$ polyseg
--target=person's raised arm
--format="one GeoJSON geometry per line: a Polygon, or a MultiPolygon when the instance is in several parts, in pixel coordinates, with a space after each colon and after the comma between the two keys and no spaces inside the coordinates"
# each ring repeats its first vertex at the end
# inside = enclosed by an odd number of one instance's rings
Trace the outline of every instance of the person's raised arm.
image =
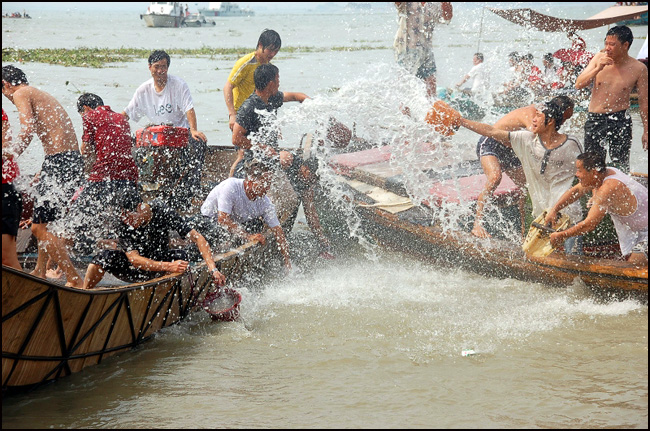
{"type": "Polygon", "coordinates": [[[204,237],[196,230],[192,229],[188,235],[191,241],[195,243],[201,254],[211,274],[214,283],[218,286],[222,286],[225,284],[226,280],[225,276],[218,270],[212,256],[212,252],[208,243],[204,237]]]}
{"type": "Polygon", "coordinates": [[[511,146],[510,143],[509,134],[510,132],[498,129],[490,125],[473,121],[461,117],[460,121],[460,125],[481,135],[492,138],[500,142],[509,147],[511,146]]]}
{"type": "Polygon", "coordinates": [[[605,66],[613,64],[613,60],[609,57],[603,52],[598,52],[594,57],[589,63],[588,65],[577,78],[574,87],[579,90],[586,87],[594,80],[596,76],[605,66]]]}
{"type": "Polygon", "coordinates": [[[232,83],[228,79],[224,86],[223,91],[224,98],[226,105],[229,117],[229,127],[232,132],[236,121],[236,111],[234,107],[234,92],[233,94],[234,87],[232,83]]]}
{"type": "Polygon", "coordinates": [[[284,92],[283,95],[283,101],[285,102],[289,102],[296,101],[301,103],[310,97],[305,94],[300,92],[284,92]]]}

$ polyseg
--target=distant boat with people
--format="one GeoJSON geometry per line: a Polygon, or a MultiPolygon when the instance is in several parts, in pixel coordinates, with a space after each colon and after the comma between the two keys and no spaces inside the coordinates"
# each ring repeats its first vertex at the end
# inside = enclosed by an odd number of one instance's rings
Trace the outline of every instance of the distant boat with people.
{"type": "Polygon", "coordinates": [[[253,16],[255,15],[254,11],[248,8],[241,9],[238,4],[231,2],[209,2],[208,8],[204,9],[199,9],[199,13],[205,16],[214,17],[228,17],[249,16],[253,16]]]}
{"type": "Polygon", "coordinates": [[[141,14],[139,18],[143,19],[147,27],[171,27],[178,28],[183,24],[184,18],[183,8],[180,2],[151,2],[146,14],[141,14]]]}

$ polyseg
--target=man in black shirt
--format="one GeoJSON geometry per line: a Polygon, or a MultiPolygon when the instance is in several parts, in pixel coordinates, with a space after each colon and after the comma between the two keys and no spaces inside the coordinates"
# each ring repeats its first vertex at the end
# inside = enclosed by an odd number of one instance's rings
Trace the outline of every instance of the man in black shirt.
{"type": "MultiPolygon", "coordinates": [[[[315,175],[317,167],[317,159],[304,160],[297,154],[279,149],[276,117],[277,109],[282,106],[284,102],[297,101],[301,103],[309,97],[305,93],[279,91],[280,80],[278,67],[270,63],[259,66],[254,73],[255,91],[242,105],[238,111],[235,124],[233,128],[233,145],[243,148],[245,152],[244,161],[251,161],[254,157],[274,167],[283,169],[286,173],[291,184],[303,204],[307,221],[312,231],[317,237],[321,246],[321,257],[329,259],[335,258],[331,253],[329,241],[322,231],[319,218],[314,205],[314,193],[313,189],[317,179],[315,175]]],[[[235,176],[241,178],[241,169],[237,167],[235,176]]]]}
{"type": "Polygon", "coordinates": [[[84,289],[93,289],[103,277],[104,272],[108,272],[120,279],[129,282],[140,282],[159,277],[167,273],[184,273],[188,268],[187,251],[169,248],[170,232],[175,230],[183,237],[187,237],[195,243],[208,267],[211,272],[214,283],[222,287],[225,283],[225,277],[216,267],[209,245],[203,236],[189,226],[183,218],[161,201],[156,200],[148,204],[142,202],[138,192],[124,193],[120,203],[122,209],[121,220],[116,232],[121,244],[121,250],[105,250],[96,255],[88,267],[84,281],[84,289]]]}

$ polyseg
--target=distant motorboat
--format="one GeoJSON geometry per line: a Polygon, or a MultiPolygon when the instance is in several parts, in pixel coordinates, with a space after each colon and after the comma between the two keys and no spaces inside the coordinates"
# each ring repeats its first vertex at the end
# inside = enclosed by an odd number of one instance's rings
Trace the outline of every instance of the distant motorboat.
{"type": "Polygon", "coordinates": [[[183,25],[187,27],[199,27],[212,25],[213,26],[217,24],[212,20],[207,20],[205,16],[200,13],[192,14],[185,17],[184,22],[183,20],[183,25]]]}
{"type": "Polygon", "coordinates": [[[209,2],[208,9],[199,9],[199,11],[202,15],[212,17],[224,17],[247,16],[254,16],[254,11],[248,8],[241,9],[238,4],[230,2],[209,2]]]}
{"type": "Polygon", "coordinates": [[[147,27],[179,27],[183,24],[184,16],[182,5],[178,2],[151,2],[146,14],[141,14],[140,18],[144,20],[147,27]]]}

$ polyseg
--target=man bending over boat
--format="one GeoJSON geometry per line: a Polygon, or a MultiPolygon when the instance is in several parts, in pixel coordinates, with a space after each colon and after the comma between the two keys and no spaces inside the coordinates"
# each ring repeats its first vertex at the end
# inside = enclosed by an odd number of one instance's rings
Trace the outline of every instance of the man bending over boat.
{"type": "Polygon", "coordinates": [[[578,183],[562,195],[547,213],[545,221],[546,225],[554,225],[560,211],[590,191],[593,195],[589,202],[590,208],[586,218],[568,229],[550,235],[551,245],[556,246],[571,237],[593,231],[604,218],[606,214],[610,214],[617,233],[622,255],[626,257],[628,261],[641,266],[648,264],[648,189],[615,167],[606,167],[604,154],[597,152],[586,152],[579,155],[576,162],[578,183]]]}
{"type": "Polygon", "coordinates": [[[270,63],[259,66],[254,72],[255,86],[255,91],[244,103],[239,109],[233,131],[232,144],[245,149],[245,161],[250,162],[254,157],[259,158],[261,162],[285,171],[292,186],[302,203],[308,224],[320,243],[321,251],[320,256],[327,259],[335,258],[330,251],[330,244],[323,232],[314,203],[314,188],[317,182],[317,178],[315,173],[318,168],[318,161],[314,158],[305,161],[297,154],[279,149],[276,119],[277,109],[282,106],[284,102],[297,101],[301,103],[309,97],[305,93],[279,91],[280,80],[278,67],[270,63]]]}
{"type": "Polygon", "coordinates": [[[291,264],[289,250],[285,235],[276,213],[275,207],[266,194],[271,186],[273,173],[264,165],[256,160],[251,160],[246,167],[246,178],[242,179],[230,177],[219,184],[210,192],[200,209],[203,217],[210,220],[205,228],[197,227],[214,245],[216,241],[221,242],[223,237],[217,232],[214,236],[215,227],[225,229],[228,233],[245,241],[256,241],[263,245],[267,242],[265,236],[261,232],[264,222],[274,234],[279,249],[284,259],[285,268],[291,269],[291,264]]]}
{"type": "Polygon", "coordinates": [[[225,285],[225,277],[216,267],[209,244],[201,234],[189,226],[185,219],[160,200],[155,200],[150,203],[143,203],[138,192],[126,191],[120,196],[121,220],[116,229],[116,234],[121,244],[121,250],[104,250],[94,257],[87,270],[83,285],[84,289],[92,289],[100,282],[105,272],[110,273],[121,280],[132,283],[145,281],[162,276],[167,273],[184,273],[189,267],[187,251],[180,249],[169,249],[171,231],[176,231],[182,237],[187,237],[196,245],[212,275],[213,282],[219,286],[225,285]]]}
{"type": "MultiPolygon", "coordinates": [[[[582,152],[582,145],[576,137],[557,132],[564,121],[564,111],[555,103],[547,102],[537,107],[535,115],[532,120],[530,130],[516,131],[512,132],[498,129],[493,126],[464,119],[458,114],[460,125],[484,136],[492,138],[513,149],[515,154],[521,161],[533,207],[533,218],[537,217],[553,205],[562,194],[572,186],[576,171],[575,162],[577,155],[582,152]]],[[[565,244],[567,252],[580,254],[582,250],[582,237],[577,240],[573,239],[565,244]]],[[[582,212],[578,203],[574,203],[567,208],[566,212],[573,221],[582,219],[582,212]]]]}
{"type": "Polygon", "coordinates": [[[7,151],[17,159],[27,148],[35,135],[41,140],[45,156],[36,188],[35,203],[32,224],[32,232],[38,240],[38,255],[36,267],[32,274],[42,278],[46,277],[48,257],[52,259],[63,272],[66,277],[66,286],[82,287],[82,279],[76,271],[65,249],[63,242],[49,228],[49,223],[63,217],[74,194],[81,185],[84,166],[74,128],[68,115],[60,103],[51,95],[30,85],[23,71],[12,65],[2,67],[2,94],[18,108],[21,129],[10,151],[3,148],[3,154],[7,151]]]}
{"type": "MultiPolygon", "coordinates": [[[[502,179],[502,172],[506,173],[520,189],[525,190],[526,177],[520,161],[513,149],[490,137],[484,136],[478,140],[476,152],[487,179],[484,189],[478,196],[476,207],[476,215],[472,231],[473,235],[482,238],[491,237],[482,225],[484,209],[487,200],[491,198],[502,179]]],[[[533,104],[513,110],[497,121],[493,126],[498,129],[508,131],[513,131],[525,129],[532,130],[532,124],[537,112],[537,105],[533,104]]],[[[555,97],[549,102],[558,105],[563,114],[563,122],[573,116],[574,103],[569,97],[564,95],[555,97]]]]}
{"type": "Polygon", "coordinates": [[[575,82],[575,89],[582,89],[593,83],[592,94],[588,109],[589,113],[584,126],[585,136],[585,150],[591,152],[600,152],[606,155],[609,146],[609,155],[614,165],[626,173],[630,171],[630,153],[632,142],[632,120],[627,110],[630,108],[630,95],[635,86],[638,90],[640,114],[643,126],[642,144],[644,150],[648,151],[648,68],[627,53],[634,39],[632,32],[626,25],[613,27],[606,32],[605,49],[594,56],[575,82]]]}
{"type": "Polygon", "coordinates": [[[109,236],[118,216],[115,212],[117,199],[127,190],[133,192],[137,191],[138,169],[132,155],[132,140],[128,120],[122,115],[111,110],[97,94],[85,93],[78,98],[77,110],[82,117],[83,127],[83,135],[81,149],[83,156],[92,163],[89,176],[82,191],[73,202],[62,228],[67,231],[69,236],[76,236],[77,242],[85,236],[92,244],[109,236]]]}
{"type": "Polygon", "coordinates": [[[129,119],[136,122],[145,116],[155,125],[169,124],[175,127],[189,128],[189,142],[184,154],[184,173],[178,173],[182,178],[181,183],[175,187],[173,205],[180,209],[186,208],[191,202],[192,197],[195,191],[200,190],[200,182],[207,144],[207,138],[204,133],[197,129],[197,119],[189,87],[185,81],[179,77],[168,74],[171,59],[165,51],[157,50],[152,52],[148,59],[149,68],[152,78],[140,85],[123,113],[129,119]]]}

